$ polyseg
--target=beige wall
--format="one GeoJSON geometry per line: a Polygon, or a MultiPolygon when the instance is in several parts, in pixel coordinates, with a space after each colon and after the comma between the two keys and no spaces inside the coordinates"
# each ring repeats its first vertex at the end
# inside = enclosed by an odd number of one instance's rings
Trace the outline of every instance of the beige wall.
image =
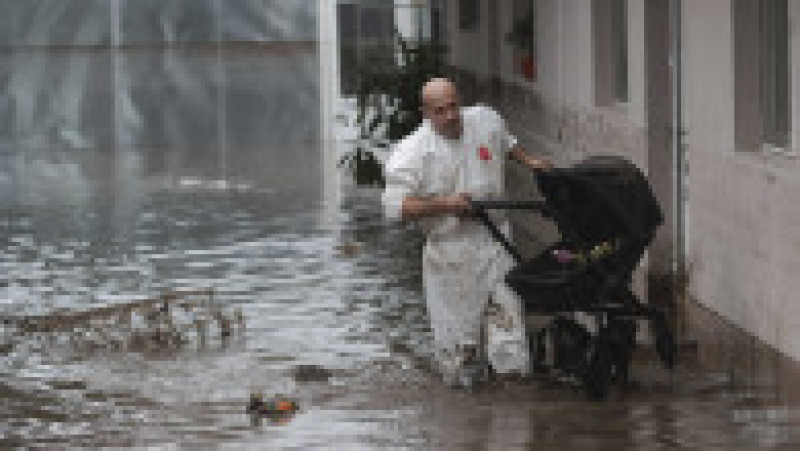
{"type": "MultiPolygon", "coordinates": [[[[800,210],[797,206],[800,195],[800,167],[797,160],[786,156],[736,150],[734,143],[734,95],[732,4],[729,0],[706,0],[702,2],[684,2],[684,105],[689,161],[689,242],[692,270],[691,291],[694,297],[736,324],[796,359],[800,359],[800,272],[800,210]]],[[[794,152],[798,143],[798,67],[800,60],[798,37],[795,31],[792,58],[795,91],[793,95],[794,152]]],[[[790,1],[794,23],[798,22],[798,3],[790,1]]]]}

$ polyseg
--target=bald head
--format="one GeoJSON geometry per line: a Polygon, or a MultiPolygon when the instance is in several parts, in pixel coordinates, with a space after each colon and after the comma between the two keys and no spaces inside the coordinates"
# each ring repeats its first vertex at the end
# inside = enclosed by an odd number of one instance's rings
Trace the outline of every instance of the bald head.
{"type": "Polygon", "coordinates": [[[457,97],[457,91],[454,83],[450,80],[446,78],[434,78],[425,83],[421,93],[423,105],[426,105],[432,102],[435,102],[440,99],[448,97],[457,97]]]}
{"type": "Polygon", "coordinates": [[[444,78],[435,78],[430,80],[422,87],[421,94],[423,116],[431,121],[435,131],[446,138],[455,139],[459,138],[462,133],[460,112],[459,109],[460,105],[456,88],[454,83],[448,79],[444,78]]]}

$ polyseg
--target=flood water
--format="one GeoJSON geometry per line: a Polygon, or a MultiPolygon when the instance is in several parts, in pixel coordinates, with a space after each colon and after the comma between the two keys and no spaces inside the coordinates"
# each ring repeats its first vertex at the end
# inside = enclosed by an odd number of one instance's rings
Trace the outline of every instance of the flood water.
{"type": "Polygon", "coordinates": [[[430,369],[431,335],[421,293],[419,237],[412,231],[382,223],[375,190],[351,191],[336,225],[320,220],[319,204],[284,206],[260,191],[205,189],[190,185],[152,188],[126,233],[86,242],[86,222],[62,210],[58,230],[49,230],[48,217],[16,212],[3,217],[3,311],[5,317],[64,315],[64,311],[98,311],[101,306],[134,304],[143,297],[211,287],[223,313],[240,309],[246,326],[224,339],[209,326],[205,342],[188,333],[181,345],[135,346],[123,336],[120,344],[83,338],[86,333],[121,333],[115,319],[88,326],[77,324],[55,332],[32,332],[7,338],[2,355],[2,446],[189,445],[236,445],[255,448],[365,448],[394,447],[418,449],[600,448],[604,449],[670,447],[749,449],[792,444],[800,437],[798,411],[791,401],[791,365],[698,308],[693,308],[687,334],[699,340],[698,349],[685,348],[679,369],[666,373],[651,353],[642,351],[633,370],[634,385],[625,391],[616,388],[605,402],[589,402],[583,392],[566,383],[542,379],[490,385],[471,393],[444,388],[430,369]],[[292,397],[300,410],[281,419],[249,415],[246,408],[251,393],[292,397]]]}

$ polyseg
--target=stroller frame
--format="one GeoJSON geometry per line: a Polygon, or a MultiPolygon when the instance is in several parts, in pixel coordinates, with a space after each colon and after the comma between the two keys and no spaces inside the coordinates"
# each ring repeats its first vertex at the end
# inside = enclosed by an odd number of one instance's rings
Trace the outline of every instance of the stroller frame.
{"type": "MultiPolygon", "coordinates": [[[[642,303],[630,289],[631,274],[652,239],[654,229],[663,222],[661,213],[644,178],[633,165],[621,159],[610,157],[595,157],[584,162],[579,169],[598,168],[600,176],[626,174],[627,180],[636,182],[650,208],[648,221],[620,228],[624,244],[602,263],[587,263],[585,274],[550,280],[546,292],[560,299],[554,302],[541,302],[537,282],[527,282],[525,277],[536,277],[527,273],[526,265],[541,268],[554,248],[571,244],[584,244],[614,235],[615,227],[608,227],[606,235],[590,233],[571,241],[566,240],[548,248],[537,257],[526,262],[518,250],[509,241],[489,217],[488,210],[533,210],[555,220],[562,235],[579,235],[592,225],[591,218],[564,216],[564,203],[553,202],[546,194],[560,195],[553,186],[542,186],[542,174],[537,178],[546,200],[475,200],[471,202],[473,216],[487,227],[492,237],[510,254],[517,264],[506,277],[506,282],[522,298],[524,315],[529,313],[548,314],[554,316],[548,325],[528,333],[534,372],[572,376],[581,382],[589,397],[596,400],[605,398],[613,382],[628,383],[630,362],[636,345],[636,320],[649,321],[653,333],[656,351],[667,369],[672,369],[676,363],[676,345],[663,308],[642,303]],[[595,320],[596,334],[566,315],[580,312],[588,314],[595,320]],[[545,363],[549,336],[552,363],[545,363]],[[576,218],[582,227],[577,227],[568,220],[576,218]]],[[[570,168],[545,176],[551,179],[574,178],[570,168]]],[[[594,173],[585,171],[579,174],[586,180],[591,180],[594,173]]],[[[552,262],[545,267],[558,269],[558,263],[552,262]]]]}

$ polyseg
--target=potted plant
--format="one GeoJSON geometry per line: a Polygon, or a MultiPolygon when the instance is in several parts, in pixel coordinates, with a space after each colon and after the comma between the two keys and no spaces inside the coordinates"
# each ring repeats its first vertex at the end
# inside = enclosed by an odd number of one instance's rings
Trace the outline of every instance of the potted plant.
{"type": "Polygon", "coordinates": [[[356,121],[359,128],[359,136],[353,150],[345,154],[340,163],[353,177],[356,184],[383,187],[385,183],[382,164],[376,152],[386,152],[390,145],[415,130],[422,120],[420,88],[429,78],[449,75],[450,69],[446,63],[444,46],[431,42],[408,43],[395,29],[395,41],[399,55],[381,48],[366,57],[358,72],[357,107],[358,111],[356,121]]]}

